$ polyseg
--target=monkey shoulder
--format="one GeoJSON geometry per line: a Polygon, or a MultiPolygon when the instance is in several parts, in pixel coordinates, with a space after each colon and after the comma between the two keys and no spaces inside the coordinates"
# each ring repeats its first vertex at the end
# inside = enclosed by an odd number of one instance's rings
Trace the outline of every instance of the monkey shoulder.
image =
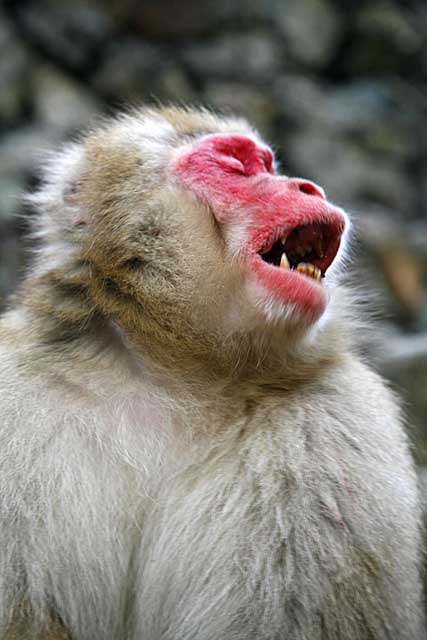
{"type": "MultiPolygon", "coordinates": [[[[354,476],[354,482],[359,488],[368,486],[367,493],[377,491],[379,483],[386,482],[387,490],[399,492],[403,483],[410,492],[416,492],[414,467],[399,400],[387,383],[377,372],[355,357],[349,355],[340,365],[330,370],[318,380],[303,387],[295,393],[289,403],[284,400],[281,406],[281,427],[278,433],[285,445],[288,437],[287,422],[294,423],[294,435],[312,456],[313,467],[330,474],[335,467],[349,483],[354,476]]],[[[384,494],[384,488],[379,493],[384,494]]]]}
{"type": "MultiPolygon", "coordinates": [[[[396,540],[408,548],[408,540],[416,539],[419,514],[416,476],[407,436],[404,429],[399,403],[394,394],[378,374],[357,359],[350,358],[318,380],[300,386],[291,393],[265,400],[246,424],[246,432],[241,441],[242,467],[255,486],[275,486],[275,500],[279,494],[283,497],[283,510],[285,520],[296,518],[300,523],[308,513],[308,520],[312,523],[315,514],[321,527],[328,518],[334,520],[338,533],[341,529],[364,531],[360,524],[364,523],[366,532],[377,530],[377,534],[384,540],[385,532],[391,546],[396,547],[396,540]],[[401,513],[405,513],[406,526],[402,526],[401,513]]],[[[366,546],[371,544],[368,532],[366,546]]],[[[247,477],[244,482],[250,487],[247,477]]]]}
{"type": "Polygon", "coordinates": [[[356,357],[348,356],[337,366],[329,368],[316,378],[298,386],[293,393],[283,396],[280,403],[275,405],[282,417],[280,422],[284,428],[280,432],[285,433],[287,419],[299,425],[304,433],[318,433],[322,437],[326,437],[326,444],[341,436],[347,439],[348,446],[352,439],[363,449],[370,450],[374,441],[378,445],[388,444],[388,448],[405,456],[407,451],[407,437],[403,426],[404,422],[399,399],[384,379],[375,371],[356,357]]]}

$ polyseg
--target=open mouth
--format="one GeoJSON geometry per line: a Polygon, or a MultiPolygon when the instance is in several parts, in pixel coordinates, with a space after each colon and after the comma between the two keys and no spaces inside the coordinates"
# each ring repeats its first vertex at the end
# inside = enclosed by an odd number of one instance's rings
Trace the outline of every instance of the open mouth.
{"type": "Polygon", "coordinates": [[[263,261],[273,266],[293,270],[310,277],[319,282],[333,261],[338,251],[343,230],[342,225],[323,222],[312,222],[295,228],[287,235],[282,236],[270,246],[264,246],[258,253],[263,261]]]}

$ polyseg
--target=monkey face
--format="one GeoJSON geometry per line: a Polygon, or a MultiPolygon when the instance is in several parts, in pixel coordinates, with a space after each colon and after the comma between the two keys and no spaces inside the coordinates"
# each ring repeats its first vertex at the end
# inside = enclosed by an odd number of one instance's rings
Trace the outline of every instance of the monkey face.
{"type": "Polygon", "coordinates": [[[307,180],[277,175],[273,165],[273,155],[270,149],[249,135],[228,133],[207,135],[179,150],[171,165],[171,173],[188,189],[194,192],[201,201],[207,204],[225,241],[229,257],[239,262],[243,271],[244,283],[250,302],[284,317],[295,316],[310,323],[318,319],[326,309],[327,291],[324,281],[328,269],[336,258],[346,226],[346,217],[343,211],[329,203],[322,188],[307,180]]]}

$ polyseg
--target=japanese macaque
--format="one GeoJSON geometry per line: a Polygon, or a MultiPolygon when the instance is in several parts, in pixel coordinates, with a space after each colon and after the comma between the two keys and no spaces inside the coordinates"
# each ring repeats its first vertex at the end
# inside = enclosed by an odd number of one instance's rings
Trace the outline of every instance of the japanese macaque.
{"type": "Polygon", "coordinates": [[[219,117],[205,111],[164,108],[135,111],[102,126],[49,161],[40,190],[30,198],[38,210],[35,232],[39,244],[32,267],[0,325],[0,640],[417,640],[424,637],[419,567],[420,555],[419,510],[415,475],[395,398],[379,377],[360,360],[354,343],[351,305],[338,280],[348,225],[346,214],[328,201],[322,188],[308,180],[280,175],[271,150],[244,120],[219,117]]]}

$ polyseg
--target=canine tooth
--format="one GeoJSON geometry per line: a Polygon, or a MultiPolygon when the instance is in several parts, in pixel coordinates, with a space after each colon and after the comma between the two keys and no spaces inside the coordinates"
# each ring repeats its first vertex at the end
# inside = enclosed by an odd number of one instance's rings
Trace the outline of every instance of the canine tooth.
{"type": "Polygon", "coordinates": [[[322,237],[318,237],[315,241],[315,249],[317,254],[322,258],[324,257],[323,240],[323,238],[322,237]]]}
{"type": "Polygon", "coordinates": [[[318,267],[314,267],[314,272],[313,276],[316,280],[320,281],[321,277],[321,271],[318,267]]]}
{"type": "Polygon", "coordinates": [[[281,258],[280,263],[280,267],[289,269],[290,265],[288,259],[285,252],[283,252],[281,258]]]}
{"type": "Polygon", "coordinates": [[[287,237],[282,237],[281,239],[280,237],[280,241],[284,247],[285,243],[286,245],[287,237]]]}

